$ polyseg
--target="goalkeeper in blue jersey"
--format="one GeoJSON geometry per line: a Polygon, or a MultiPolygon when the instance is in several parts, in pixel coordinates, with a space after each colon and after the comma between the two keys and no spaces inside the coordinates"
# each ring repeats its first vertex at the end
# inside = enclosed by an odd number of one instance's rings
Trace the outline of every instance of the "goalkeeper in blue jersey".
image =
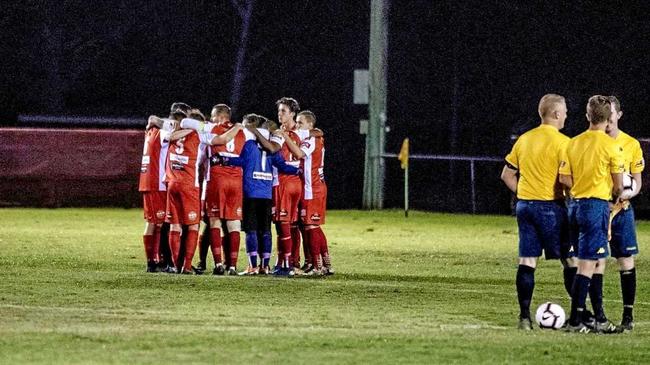
{"type": "MultiPolygon", "coordinates": [[[[257,142],[253,133],[245,130],[247,140],[239,157],[235,158],[227,158],[216,155],[210,163],[220,163],[228,165],[239,166],[243,168],[243,227],[246,234],[246,249],[249,260],[249,267],[239,275],[270,274],[270,261],[272,244],[271,225],[273,167],[286,174],[299,174],[299,168],[288,165],[279,153],[271,153],[263,149],[257,142]],[[261,245],[262,256],[258,251],[261,245]],[[257,261],[261,256],[261,262],[257,261]]],[[[260,132],[268,138],[270,123],[261,124],[264,118],[254,114],[249,114],[244,117],[243,125],[248,128],[256,128],[261,127],[260,132]]]]}

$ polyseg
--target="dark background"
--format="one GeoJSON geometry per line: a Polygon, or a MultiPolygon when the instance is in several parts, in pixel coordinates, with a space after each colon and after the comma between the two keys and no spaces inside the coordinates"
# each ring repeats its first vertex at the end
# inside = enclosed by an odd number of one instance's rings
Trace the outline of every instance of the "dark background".
{"type": "MultiPolygon", "coordinates": [[[[504,156],[510,148],[512,137],[538,124],[537,103],[542,95],[551,91],[567,97],[569,112],[565,134],[574,135],[585,128],[584,105],[592,94],[618,95],[625,113],[620,127],[635,137],[648,136],[648,65],[650,24],[647,18],[650,7],[645,1],[572,2],[448,1],[392,1],[389,18],[388,121],[386,152],[398,152],[403,137],[410,137],[412,153],[504,156]]],[[[233,74],[242,21],[231,1],[58,1],[3,2],[0,25],[0,106],[0,125],[16,125],[18,114],[38,114],[137,117],[144,122],[148,114],[164,115],[172,101],[184,101],[208,113],[213,104],[231,101],[233,74]]],[[[275,118],[275,101],[283,95],[295,97],[304,109],[313,110],[326,134],[326,166],[330,208],[358,208],[361,204],[364,141],[358,121],[367,117],[367,107],[352,104],[353,70],[367,68],[370,1],[256,1],[253,6],[241,98],[234,115],[235,121],[251,111],[275,118]]],[[[466,211],[472,208],[469,199],[469,165],[465,163],[411,161],[411,204],[413,208],[447,211],[466,211]]],[[[509,194],[499,180],[502,164],[477,162],[478,211],[504,213],[509,211],[509,194]]],[[[402,173],[396,160],[386,163],[386,207],[402,206],[402,173]]]]}

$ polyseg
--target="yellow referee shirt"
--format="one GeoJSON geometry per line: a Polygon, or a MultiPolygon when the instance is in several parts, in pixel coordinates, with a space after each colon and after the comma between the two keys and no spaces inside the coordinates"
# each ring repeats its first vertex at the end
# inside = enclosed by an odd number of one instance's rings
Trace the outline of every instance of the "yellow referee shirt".
{"type": "Polygon", "coordinates": [[[624,162],[622,149],[614,139],[610,137],[603,131],[588,130],[571,139],[563,153],[560,165],[559,174],[572,176],[573,184],[570,195],[574,198],[597,198],[611,201],[613,184],[611,173],[624,173],[624,162]]]}
{"type": "Polygon", "coordinates": [[[561,153],[570,139],[561,133],[555,126],[543,124],[519,136],[511,151],[505,158],[508,163],[519,170],[519,177],[517,191],[517,198],[525,200],[539,200],[548,201],[562,198],[560,191],[556,186],[561,153]]]}
{"type": "Polygon", "coordinates": [[[619,133],[615,140],[619,146],[623,149],[624,168],[626,173],[641,173],[644,169],[644,160],[642,150],[640,144],[636,139],[621,131],[619,133]]]}

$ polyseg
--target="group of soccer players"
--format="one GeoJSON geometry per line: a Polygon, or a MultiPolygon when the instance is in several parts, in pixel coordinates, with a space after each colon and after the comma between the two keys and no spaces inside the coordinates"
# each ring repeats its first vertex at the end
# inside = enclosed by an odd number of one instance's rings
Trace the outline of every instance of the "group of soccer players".
{"type": "Polygon", "coordinates": [[[324,178],[324,133],[316,127],[316,115],[309,110],[301,111],[297,100],[284,96],[276,102],[279,124],[258,114],[246,114],[241,123],[231,123],[231,109],[225,104],[215,104],[208,121],[200,111],[184,103],[172,103],[169,118],[150,117],[145,134],[139,189],[143,195],[145,227],[143,238],[148,271],[187,274],[203,274],[207,267],[207,254],[211,249],[214,262],[213,275],[247,275],[270,274],[284,276],[333,274],[326,237],[321,228],[325,221],[327,190],[324,178]],[[244,231],[248,265],[244,271],[237,272],[242,227],[244,231]],[[271,269],[272,238],[271,227],[273,221],[277,232],[277,261],[271,269]],[[192,261],[198,246],[199,262],[195,267],[192,261]],[[301,266],[301,240],[305,260],[301,266]]]}
{"type": "Polygon", "coordinates": [[[531,330],[530,305],[535,284],[534,275],[538,257],[544,252],[546,259],[560,259],[564,268],[564,286],[571,298],[571,313],[564,329],[570,332],[620,333],[634,329],[633,312],[636,290],[636,274],[633,257],[638,253],[633,210],[630,201],[641,189],[641,174],[644,168],[644,160],[639,142],[619,129],[618,123],[622,113],[619,100],[614,96],[595,95],[588,100],[585,116],[589,122],[588,129],[572,139],[560,133],[567,116],[566,98],[555,94],[547,94],[541,98],[538,109],[542,124],[520,136],[507,156],[501,179],[517,195],[516,214],[519,231],[519,265],[516,277],[516,285],[520,309],[519,329],[531,330]],[[610,249],[619,266],[623,308],[622,323],[617,326],[607,319],[603,306],[603,276],[610,249]],[[586,296],[590,297],[593,313],[586,309],[586,296]]]}

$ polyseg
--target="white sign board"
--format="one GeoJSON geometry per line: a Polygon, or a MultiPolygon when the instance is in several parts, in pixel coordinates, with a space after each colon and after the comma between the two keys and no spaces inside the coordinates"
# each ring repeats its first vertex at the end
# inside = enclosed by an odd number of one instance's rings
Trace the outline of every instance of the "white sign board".
{"type": "Polygon", "coordinates": [[[358,69],[354,71],[354,85],[353,100],[354,104],[368,104],[369,96],[369,75],[367,69],[358,69]]]}

